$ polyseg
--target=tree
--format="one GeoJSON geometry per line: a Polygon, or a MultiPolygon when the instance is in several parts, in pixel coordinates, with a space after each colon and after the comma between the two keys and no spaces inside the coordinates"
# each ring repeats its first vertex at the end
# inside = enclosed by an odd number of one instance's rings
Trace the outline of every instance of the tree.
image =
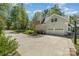
{"type": "Polygon", "coordinates": [[[69,22],[70,24],[74,24],[74,21],[77,21],[76,17],[77,19],[77,15],[74,15],[69,17],[69,22]]]}
{"type": "MultiPolygon", "coordinates": [[[[4,21],[5,27],[7,27],[7,24],[6,24],[9,17],[9,14],[10,4],[6,3],[1,3],[0,6],[0,20],[2,20],[2,24],[4,21]]],[[[3,27],[4,27],[4,26],[3,25],[3,27]]]]}
{"type": "Polygon", "coordinates": [[[21,23],[21,27],[22,29],[26,29],[26,27],[28,23],[28,15],[25,10],[26,9],[22,8],[21,13],[22,20],[20,21],[21,23]]]}
{"type": "Polygon", "coordinates": [[[13,21],[12,20],[14,28],[18,30],[22,30],[26,29],[26,27],[28,23],[28,16],[24,8],[23,7],[23,3],[22,5],[20,4],[16,4],[18,5],[14,6],[11,12],[11,17],[13,21]]]}
{"type": "Polygon", "coordinates": [[[12,24],[11,19],[7,19],[6,22],[7,27],[8,31],[10,29],[12,28],[10,28],[12,24]]]}
{"type": "Polygon", "coordinates": [[[53,7],[50,9],[48,9],[47,16],[49,16],[53,14],[63,15],[63,13],[62,13],[60,8],[59,8],[58,4],[55,4],[54,7],[53,7]]]}
{"type": "Polygon", "coordinates": [[[41,23],[41,22],[43,18],[42,17],[42,13],[40,12],[35,12],[35,13],[32,19],[32,28],[34,29],[37,24],[41,23]]]}
{"type": "MultiPolygon", "coordinates": [[[[2,3],[0,4],[0,31],[2,31],[5,27],[6,26],[6,21],[8,19],[8,9],[9,9],[9,4],[8,3],[2,3]]],[[[1,32],[0,33],[1,33],[1,32]]]]}
{"type": "Polygon", "coordinates": [[[70,24],[71,24],[75,27],[70,26],[72,27],[71,30],[72,28],[72,32],[74,32],[74,44],[77,44],[77,29],[78,31],[77,26],[77,15],[72,15],[74,16],[70,16],[69,23],[70,24]]]}
{"type": "Polygon", "coordinates": [[[47,9],[43,11],[42,14],[43,19],[42,19],[41,23],[44,23],[48,10],[49,9],[47,9]]]}
{"type": "Polygon", "coordinates": [[[0,56],[5,56],[11,54],[16,51],[16,50],[18,46],[18,44],[15,39],[11,39],[10,37],[6,37],[4,33],[3,34],[3,30],[5,26],[5,25],[8,15],[8,4],[2,3],[4,4],[0,4],[0,56]]]}
{"type": "Polygon", "coordinates": [[[69,23],[72,24],[73,24],[74,17],[73,16],[69,16],[69,23]]]}
{"type": "Polygon", "coordinates": [[[4,30],[4,22],[1,18],[0,21],[0,33],[1,35],[3,28],[4,30]]]}

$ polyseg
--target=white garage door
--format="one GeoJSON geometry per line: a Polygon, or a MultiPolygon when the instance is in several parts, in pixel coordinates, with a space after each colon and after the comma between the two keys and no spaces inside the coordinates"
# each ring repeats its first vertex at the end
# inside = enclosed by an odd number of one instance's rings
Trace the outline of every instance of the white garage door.
{"type": "Polygon", "coordinates": [[[55,34],[60,35],[64,35],[65,33],[64,29],[49,29],[45,32],[48,34],[55,34]]]}

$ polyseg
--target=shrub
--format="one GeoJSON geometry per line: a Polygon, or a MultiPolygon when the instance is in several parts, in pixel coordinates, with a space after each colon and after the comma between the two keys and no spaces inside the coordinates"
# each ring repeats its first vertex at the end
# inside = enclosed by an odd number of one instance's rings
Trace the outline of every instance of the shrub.
{"type": "Polygon", "coordinates": [[[37,32],[31,29],[29,29],[25,31],[24,34],[28,34],[33,36],[37,35],[37,32]]]}
{"type": "Polygon", "coordinates": [[[28,34],[33,34],[35,32],[32,30],[27,30],[23,33],[28,34]]]}
{"type": "Polygon", "coordinates": [[[0,34],[0,56],[5,56],[14,54],[12,53],[17,51],[16,50],[18,47],[18,42],[17,44],[16,39],[11,39],[11,37],[7,37],[3,34],[0,34]]]}

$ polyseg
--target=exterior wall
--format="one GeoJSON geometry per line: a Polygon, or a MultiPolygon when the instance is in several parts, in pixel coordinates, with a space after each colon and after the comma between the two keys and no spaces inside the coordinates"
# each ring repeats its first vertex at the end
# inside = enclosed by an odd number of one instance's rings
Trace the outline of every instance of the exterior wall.
{"type": "Polygon", "coordinates": [[[39,23],[40,25],[40,21],[33,21],[31,26],[34,30],[39,23]]]}
{"type": "Polygon", "coordinates": [[[36,30],[39,31],[43,31],[48,34],[54,34],[59,35],[63,35],[67,34],[68,30],[68,19],[65,18],[61,16],[57,15],[53,15],[51,16],[46,18],[44,24],[39,24],[36,26],[36,30]],[[57,18],[57,21],[55,22],[51,22],[51,19],[54,19],[57,18]]]}
{"type": "Polygon", "coordinates": [[[48,34],[52,34],[63,35],[67,34],[68,28],[68,24],[67,20],[61,17],[54,15],[53,16],[46,18],[46,22],[45,23],[47,27],[46,30],[47,35],[48,34]],[[51,22],[51,19],[55,19],[53,18],[57,18],[57,22],[51,22]]]}
{"type": "Polygon", "coordinates": [[[37,32],[38,31],[41,31],[46,32],[46,24],[38,24],[36,27],[37,32]]]}

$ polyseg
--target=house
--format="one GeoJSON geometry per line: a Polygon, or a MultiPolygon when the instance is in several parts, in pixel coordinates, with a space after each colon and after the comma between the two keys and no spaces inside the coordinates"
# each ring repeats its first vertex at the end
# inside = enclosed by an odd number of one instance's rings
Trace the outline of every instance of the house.
{"type": "Polygon", "coordinates": [[[50,16],[45,18],[44,22],[42,24],[38,24],[36,27],[36,30],[40,32],[40,31],[46,33],[46,34],[50,34],[63,35],[67,35],[70,31],[69,32],[70,29],[68,25],[69,20],[68,19],[68,18],[63,17],[65,16],[56,15],[58,14],[54,14],[50,16]]]}

